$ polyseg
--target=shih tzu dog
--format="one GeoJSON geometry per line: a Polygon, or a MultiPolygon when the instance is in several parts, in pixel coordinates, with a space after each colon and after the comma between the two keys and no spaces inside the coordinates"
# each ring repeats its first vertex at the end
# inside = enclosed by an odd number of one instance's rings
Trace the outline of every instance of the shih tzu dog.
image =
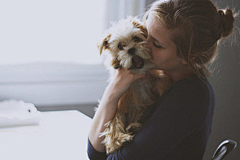
{"type": "Polygon", "coordinates": [[[106,124],[106,130],[100,135],[105,137],[103,141],[106,147],[107,154],[112,153],[126,143],[132,141],[134,136],[141,126],[139,120],[148,107],[155,102],[158,97],[170,86],[170,82],[167,76],[162,71],[152,70],[154,66],[150,52],[146,45],[147,31],[142,22],[135,17],[129,17],[113,24],[106,32],[106,34],[98,46],[100,50],[100,54],[104,53],[106,56],[105,64],[110,74],[110,79],[114,71],[119,68],[123,68],[130,71],[134,74],[146,74],[146,78],[136,80],[124,94],[119,101],[117,111],[115,117],[106,124]]]}

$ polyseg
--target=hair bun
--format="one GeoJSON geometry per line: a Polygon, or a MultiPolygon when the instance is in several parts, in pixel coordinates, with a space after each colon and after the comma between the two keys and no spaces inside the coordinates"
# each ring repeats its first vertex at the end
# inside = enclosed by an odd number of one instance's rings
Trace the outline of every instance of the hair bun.
{"type": "Polygon", "coordinates": [[[225,11],[221,10],[218,10],[219,15],[221,20],[220,23],[221,23],[220,25],[221,27],[220,26],[221,30],[221,35],[222,37],[226,37],[230,35],[231,34],[233,30],[233,26],[234,18],[232,10],[228,9],[224,10],[225,11]]]}

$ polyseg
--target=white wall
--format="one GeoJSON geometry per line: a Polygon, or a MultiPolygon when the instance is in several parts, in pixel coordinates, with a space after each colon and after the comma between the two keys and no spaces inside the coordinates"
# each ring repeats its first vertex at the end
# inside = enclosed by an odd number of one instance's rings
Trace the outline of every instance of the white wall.
{"type": "Polygon", "coordinates": [[[97,45],[102,33],[102,19],[104,7],[104,0],[94,0],[88,1],[70,0],[66,1],[56,0],[42,0],[38,1],[26,0],[9,0],[7,1],[0,1],[0,19],[1,23],[0,28],[0,52],[1,56],[0,61],[0,100],[12,99],[23,100],[27,102],[33,103],[38,106],[76,105],[80,104],[97,103],[97,99],[100,99],[106,84],[107,75],[104,68],[101,64],[101,60],[97,45]]]}
{"type": "Polygon", "coordinates": [[[100,63],[100,55],[97,46],[102,30],[102,16],[104,8],[103,3],[104,0],[87,0],[83,1],[79,0],[7,0],[1,0],[0,3],[0,45],[1,43],[0,52],[1,56],[0,60],[0,64],[32,63],[33,62],[75,62],[87,64],[100,63]]]}

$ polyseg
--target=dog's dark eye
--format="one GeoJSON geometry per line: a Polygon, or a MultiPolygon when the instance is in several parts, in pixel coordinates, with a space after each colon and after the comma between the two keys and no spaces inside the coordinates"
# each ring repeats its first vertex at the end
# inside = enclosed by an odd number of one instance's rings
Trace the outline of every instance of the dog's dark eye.
{"type": "Polygon", "coordinates": [[[118,49],[121,50],[125,49],[122,47],[124,47],[120,42],[118,45],[118,49]]]}
{"type": "Polygon", "coordinates": [[[133,41],[136,42],[141,42],[142,40],[138,37],[134,36],[136,37],[133,37],[133,41]]]}

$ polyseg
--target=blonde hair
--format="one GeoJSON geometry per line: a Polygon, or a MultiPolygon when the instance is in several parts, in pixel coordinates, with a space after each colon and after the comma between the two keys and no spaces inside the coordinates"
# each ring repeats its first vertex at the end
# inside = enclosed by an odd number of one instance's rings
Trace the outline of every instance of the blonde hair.
{"type": "Polygon", "coordinates": [[[204,78],[210,75],[209,71],[205,65],[213,60],[216,54],[217,48],[217,42],[225,37],[229,36],[232,33],[233,29],[234,18],[232,10],[228,9],[224,10],[218,10],[216,6],[209,0],[170,0],[164,1],[160,0],[153,3],[150,8],[145,14],[144,19],[146,20],[148,15],[151,14],[155,15],[160,21],[166,29],[172,30],[172,41],[176,44],[177,48],[178,55],[186,60],[193,70],[194,73],[200,77],[204,78]]]}

